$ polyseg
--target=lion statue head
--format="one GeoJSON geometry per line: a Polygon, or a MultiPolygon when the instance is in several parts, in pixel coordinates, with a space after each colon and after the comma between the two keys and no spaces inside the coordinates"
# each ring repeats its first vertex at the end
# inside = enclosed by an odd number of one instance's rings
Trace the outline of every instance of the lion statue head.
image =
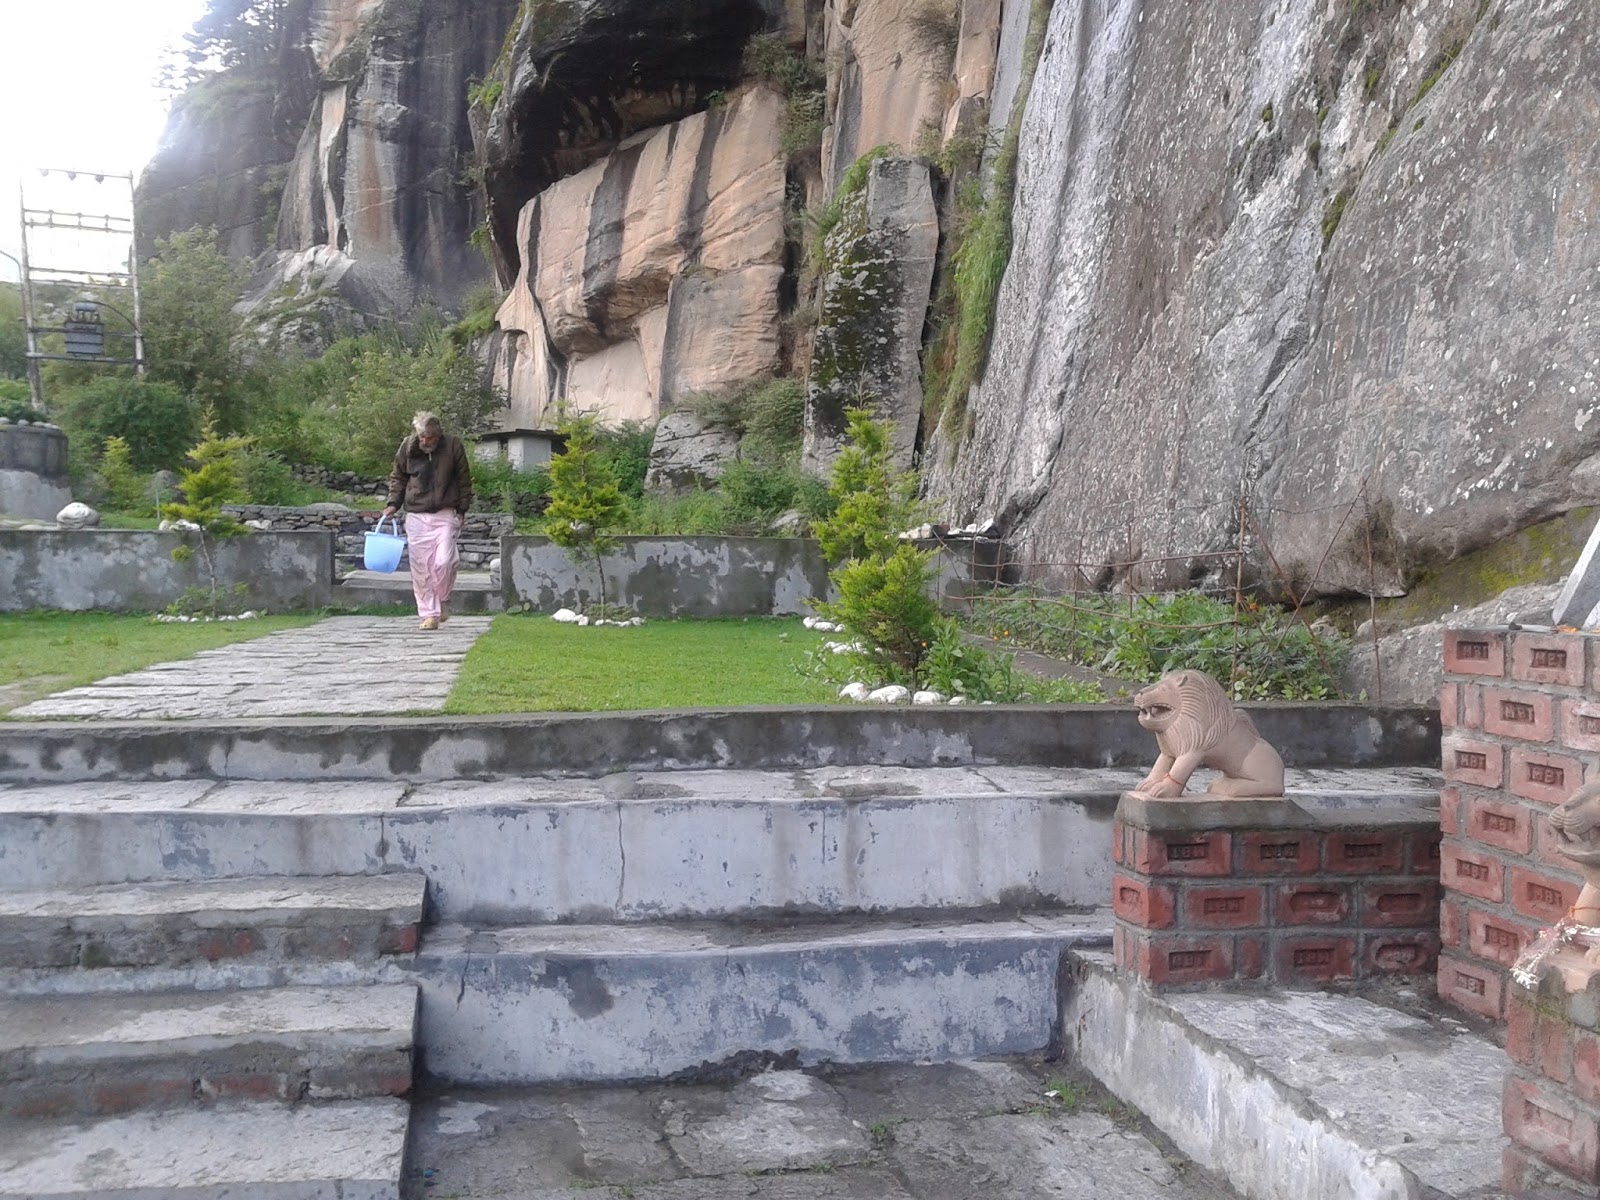
{"type": "Polygon", "coordinates": [[[1548,822],[1555,833],[1558,847],[1563,855],[1586,869],[1586,877],[1600,867],[1600,783],[1592,783],[1580,789],[1565,803],[1550,813],[1548,822]]]}
{"type": "Polygon", "coordinates": [[[1166,675],[1134,696],[1139,726],[1155,735],[1176,754],[1208,749],[1226,736],[1231,728],[1232,702],[1222,688],[1211,676],[1197,670],[1180,670],[1166,675]]]}

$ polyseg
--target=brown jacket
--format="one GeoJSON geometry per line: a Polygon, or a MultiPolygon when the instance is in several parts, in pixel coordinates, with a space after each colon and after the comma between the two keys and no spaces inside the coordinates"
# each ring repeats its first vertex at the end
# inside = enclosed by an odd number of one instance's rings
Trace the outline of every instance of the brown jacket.
{"type": "Polygon", "coordinates": [[[473,493],[469,461],[464,442],[453,436],[443,433],[431,452],[422,450],[414,433],[402,442],[395,456],[388,486],[387,505],[424,513],[453,510],[465,516],[470,507],[473,493]]]}

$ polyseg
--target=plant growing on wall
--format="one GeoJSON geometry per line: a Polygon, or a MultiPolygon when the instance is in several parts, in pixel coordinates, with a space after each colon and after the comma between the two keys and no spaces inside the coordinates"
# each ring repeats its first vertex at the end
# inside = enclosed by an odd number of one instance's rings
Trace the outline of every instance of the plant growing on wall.
{"type": "Polygon", "coordinates": [[[548,468],[550,503],[545,513],[544,526],[547,536],[580,564],[592,559],[599,577],[601,618],[608,614],[602,556],[618,543],[612,532],[625,516],[626,502],[613,473],[597,447],[597,427],[593,417],[579,416],[562,423],[561,430],[566,439],[565,451],[553,457],[548,468]]]}
{"type": "MultiPolygon", "coordinates": [[[[222,505],[242,501],[245,497],[242,481],[242,463],[253,441],[246,437],[219,437],[213,422],[208,419],[203,428],[202,439],[191,451],[189,457],[194,465],[180,474],[183,501],[162,505],[161,515],[168,520],[187,523],[183,528],[192,528],[196,533],[209,584],[209,614],[214,617],[219,613],[220,604],[215,550],[217,542],[244,533],[246,528],[222,513],[222,505]]],[[[185,543],[171,553],[175,561],[186,561],[193,557],[194,547],[185,543]]]]}

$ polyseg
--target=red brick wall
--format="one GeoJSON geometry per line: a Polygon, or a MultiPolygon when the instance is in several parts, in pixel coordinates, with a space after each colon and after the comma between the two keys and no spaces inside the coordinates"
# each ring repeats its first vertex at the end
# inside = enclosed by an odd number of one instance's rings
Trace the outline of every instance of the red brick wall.
{"type": "Polygon", "coordinates": [[[1582,880],[1552,846],[1546,815],[1594,775],[1600,751],[1600,653],[1590,654],[1591,638],[1570,634],[1456,630],[1446,632],[1444,646],[1445,681],[1441,692],[1442,756],[1446,786],[1441,797],[1441,880],[1443,888],[1438,990],[1445,1002],[1497,1021],[1506,1016],[1509,968],[1540,927],[1557,922],[1575,899],[1582,880]]]}
{"type": "Polygon", "coordinates": [[[1595,1028],[1600,1002],[1600,979],[1592,979],[1588,991],[1569,996],[1560,970],[1547,969],[1537,991],[1515,986],[1507,991],[1507,1052],[1511,1060],[1502,1097],[1502,1124],[1511,1144],[1503,1153],[1504,1187],[1510,1195],[1596,1195],[1600,1179],[1600,1034],[1595,1028]]]}
{"type": "Polygon", "coordinates": [[[1435,972],[1438,948],[1438,824],[1427,810],[1318,811],[1284,801],[1151,800],[1128,793],[1121,799],[1114,824],[1113,869],[1114,946],[1117,963],[1158,987],[1252,980],[1290,985],[1435,972]]]}

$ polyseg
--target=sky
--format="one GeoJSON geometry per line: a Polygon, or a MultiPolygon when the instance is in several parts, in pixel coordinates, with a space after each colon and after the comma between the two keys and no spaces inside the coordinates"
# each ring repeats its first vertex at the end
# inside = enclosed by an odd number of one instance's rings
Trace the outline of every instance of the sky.
{"type": "MultiPolygon", "coordinates": [[[[19,254],[19,180],[30,208],[58,208],[73,211],[126,213],[130,204],[125,182],[92,183],[92,172],[139,173],[155,150],[164,124],[168,98],[154,86],[165,51],[178,43],[205,9],[205,0],[0,0],[0,46],[7,50],[0,72],[0,252],[19,254]],[[85,171],[76,181],[38,176],[40,166],[85,171]]],[[[96,236],[77,248],[50,242],[42,230],[29,240],[35,263],[48,251],[73,258],[105,254],[110,240],[96,236]]],[[[19,275],[15,263],[0,254],[0,279],[15,280],[19,275]]]]}

